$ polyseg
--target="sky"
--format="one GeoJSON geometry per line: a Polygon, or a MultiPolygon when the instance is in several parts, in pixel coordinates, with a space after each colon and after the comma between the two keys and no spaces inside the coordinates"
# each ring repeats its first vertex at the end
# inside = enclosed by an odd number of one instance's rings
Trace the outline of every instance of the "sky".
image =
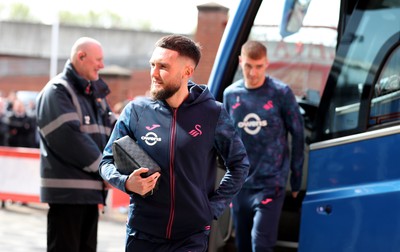
{"type": "Polygon", "coordinates": [[[29,6],[32,14],[37,17],[41,17],[41,21],[47,23],[51,23],[54,18],[54,14],[58,9],[68,11],[79,13],[87,13],[88,11],[101,12],[107,10],[114,12],[125,19],[135,22],[140,21],[150,21],[152,27],[158,30],[182,33],[193,33],[197,23],[198,5],[213,2],[217,3],[231,9],[235,9],[240,0],[168,0],[146,0],[142,1],[122,0],[52,0],[2,0],[0,4],[5,5],[18,2],[29,6]]]}
{"type": "MultiPolygon", "coordinates": [[[[123,0],[54,0],[50,1],[46,0],[2,0],[0,5],[10,5],[16,2],[22,3],[30,7],[31,14],[40,18],[42,22],[51,23],[57,10],[62,10],[80,13],[87,13],[88,11],[101,12],[107,10],[114,12],[126,20],[133,22],[149,21],[153,29],[161,31],[187,34],[192,33],[196,29],[198,12],[197,6],[205,3],[214,2],[229,8],[231,16],[238,6],[239,0],[148,0],[141,1],[123,0]]],[[[312,0],[306,19],[303,24],[333,25],[337,25],[337,18],[334,10],[338,8],[338,0],[312,0]]],[[[278,24],[281,19],[282,11],[271,11],[268,18],[270,24],[278,24]]],[[[277,8],[282,8],[283,4],[283,0],[269,0],[270,4],[277,8]]]]}

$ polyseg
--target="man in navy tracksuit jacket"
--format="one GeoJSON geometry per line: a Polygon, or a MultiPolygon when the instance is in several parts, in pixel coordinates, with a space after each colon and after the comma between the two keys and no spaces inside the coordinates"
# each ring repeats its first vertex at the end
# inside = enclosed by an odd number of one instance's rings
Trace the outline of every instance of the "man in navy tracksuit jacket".
{"type": "Polygon", "coordinates": [[[206,86],[194,84],[189,80],[200,58],[200,49],[191,39],[177,35],[162,37],[157,43],[150,62],[152,82],[151,89],[152,98],[140,98],[129,103],[122,111],[103,154],[103,158],[100,165],[100,172],[104,179],[117,188],[130,194],[130,208],[127,226],[127,238],[126,251],[207,251],[208,235],[211,222],[219,217],[231,201],[232,197],[239,191],[248,173],[249,165],[245,149],[227,113],[221,104],[214,99],[206,86]],[[147,168],[140,168],[128,176],[118,172],[114,164],[112,149],[113,141],[125,135],[132,137],[161,167],[161,173],[156,173],[146,178],[141,178],[139,174],[147,171],[147,168]],[[219,186],[215,190],[217,154],[223,159],[227,170],[219,186]],[[149,196],[141,197],[155,188],[158,181],[157,189],[149,196]]]}

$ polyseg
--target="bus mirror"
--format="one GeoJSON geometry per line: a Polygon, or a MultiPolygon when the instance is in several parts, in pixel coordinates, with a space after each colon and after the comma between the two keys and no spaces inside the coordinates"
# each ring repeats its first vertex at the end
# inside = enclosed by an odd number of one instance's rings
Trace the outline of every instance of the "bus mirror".
{"type": "Polygon", "coordinates": [[[280,33],[282,37],[285,37],[293,34],[299,31],[302,26],[303,21],[309,6],[311,0],[286,0],[284,6],[281,24],[280,27],[280,33]]]}

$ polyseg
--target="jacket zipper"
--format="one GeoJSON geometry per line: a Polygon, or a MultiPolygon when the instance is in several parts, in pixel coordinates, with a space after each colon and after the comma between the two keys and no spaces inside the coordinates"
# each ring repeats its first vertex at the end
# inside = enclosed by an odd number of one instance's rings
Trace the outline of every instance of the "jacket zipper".
{"type": "Polygon", "coordinates": [[[172,119],[170,137],[171,137],[170,142],[170,156],[169,160],[170,160],[169,166],[170,172],[170,196],[171,200],[170,209],[170,214],[167,227],[166,234],[166,238],[169,239],[171,238],[172,226],[174,218],[175,204],[175,186],[174,165],[174,150],[176,131],[176,123],[177,109],[173,109],[173,117],[172,119]]]}

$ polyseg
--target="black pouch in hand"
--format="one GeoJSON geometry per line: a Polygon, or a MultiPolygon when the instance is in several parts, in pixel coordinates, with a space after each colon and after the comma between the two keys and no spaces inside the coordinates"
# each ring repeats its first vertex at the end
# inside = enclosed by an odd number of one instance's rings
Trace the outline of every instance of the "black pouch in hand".
{"type": "Polygon", "coordinates": [[[150,169],[149,171],[140,175],[144,178],[149,176],[156,172],[160,172],[161,170],[158,164],[137,144],[135,140],[131,138],[127,135],[114,141],[112,148],[115,164],[118,171],[122,174],[128,175],[132,173],[133,171],[142,167],[150,169]]]}
{"type": "MultiPolygon", "coordinates": [[[[128,175],[132,173],[133,171],[142,167],[150,169],[147,172],[140,175],[144,178],[151,175],[156,172],[161,172],[161,169],[157,163],[137,144],[135,140],[127,135],[114,141],[112,147],[113,154],[114,158],[114,162],[117,169],[121,174],[128,175]]],[[[152,191],[143,196],[153,195],[153,191],[152,191]]],[[[156,186],[154,190],[158,189],[158,180],[156,186]]]]}

